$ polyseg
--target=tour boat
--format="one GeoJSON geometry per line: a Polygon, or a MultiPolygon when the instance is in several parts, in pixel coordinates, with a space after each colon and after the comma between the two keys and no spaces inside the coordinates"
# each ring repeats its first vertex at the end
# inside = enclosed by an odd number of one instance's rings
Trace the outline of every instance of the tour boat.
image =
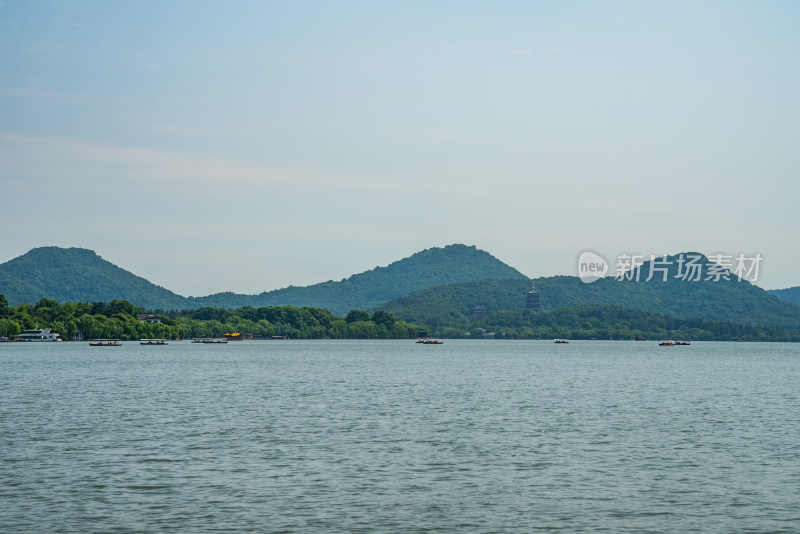
{"type": "Polygon", "coordinates": [[[29,342],[52,342],[61,341],[59,334],[51,332],[51,329],[47,328],[43,329],[35,328],[36,329],[25,330],[18,336],[18,341],[29,342]]]}

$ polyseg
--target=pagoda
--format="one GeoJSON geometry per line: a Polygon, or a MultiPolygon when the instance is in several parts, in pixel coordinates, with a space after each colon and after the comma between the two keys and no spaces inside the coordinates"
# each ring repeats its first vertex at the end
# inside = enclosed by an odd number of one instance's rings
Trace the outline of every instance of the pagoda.
{"type": "Polygon", "coordinates": [[[537,313],[541,311],[541,297],[540,293],[535,289],[535,281],[532,285],[532,289],[527,293],[526,299],[525,306],[524,310],[533,312],[537,313]]]}

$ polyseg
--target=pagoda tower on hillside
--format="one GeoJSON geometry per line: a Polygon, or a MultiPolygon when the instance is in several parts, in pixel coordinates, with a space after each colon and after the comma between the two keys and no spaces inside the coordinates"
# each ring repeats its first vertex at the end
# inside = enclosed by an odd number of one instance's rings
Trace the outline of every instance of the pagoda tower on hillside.
{"type": "Polygon", "coordinates": [[[532,285],[532,289],[527,293],[526,299],[525,306],[524,310],[533,312],[537,313],[541,311],[541,296],[539,292],[535,289],[535,281],[532,285]]]}

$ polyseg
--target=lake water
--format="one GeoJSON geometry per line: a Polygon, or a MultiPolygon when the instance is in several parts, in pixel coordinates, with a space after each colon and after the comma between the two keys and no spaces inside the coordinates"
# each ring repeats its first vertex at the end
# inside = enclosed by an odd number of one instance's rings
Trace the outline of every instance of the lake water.
{"type": "Polygon", "coordinates": [[[687,347],[658,347],[656,342],[572,342],[564,346],[542,341],[447,341],[442,345],[419,345],[411,341],[329,341],[245,341],[212,346],[175,341],[166,346],[88,347],[88,343],[0,344],[0,532],[401,532],[526,533],[540,531],[597,532],[800,532],[800,344],[694,343],[687,347]]]}

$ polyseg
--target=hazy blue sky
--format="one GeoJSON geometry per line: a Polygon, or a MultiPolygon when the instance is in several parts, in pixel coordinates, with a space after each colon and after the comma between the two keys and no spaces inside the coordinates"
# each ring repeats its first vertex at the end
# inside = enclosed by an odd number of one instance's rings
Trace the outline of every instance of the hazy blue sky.
{"type": "Polygon", "coordinates": [[[686,251],[762,254],[760,286],[770,288],[800,285],[798,202],[800,187],[800,2],[468,2],[30,1],[1,0],[0,7],[0,263],[41,245],[88,247],[115,264],[186,296],[229,290],[248,293],[345,277],[432,247],[456,242],[476,245],[532,277],[574,273],[577,253],[588,247],[612,258],[622,251],[659,254],[686,251]]]}

